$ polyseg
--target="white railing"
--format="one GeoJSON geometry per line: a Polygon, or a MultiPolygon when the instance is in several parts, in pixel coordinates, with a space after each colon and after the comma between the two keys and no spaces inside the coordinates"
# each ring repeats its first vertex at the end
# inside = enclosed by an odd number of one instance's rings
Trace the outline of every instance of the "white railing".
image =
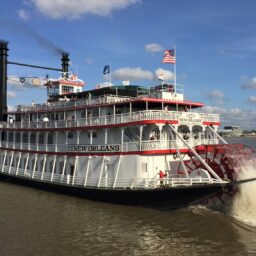
{"type": "MultiPolygon", "coordinates": [[[[99,178],[88,178],[85,186],[85,177],[81,176],[75,178],[70,175],[63,175],[55,173],[44,172],[44,173],[37,171],[27,170],[24,173],[24,169],[19,169],[17,175],[16,174],[16,167],[5,166],[1,172],[11,176],[19,176],[27,179],[43,181],[72,186],[81,187],[90,187],[113,188],[114,181],[113,178],[107,179],[101,179],[99,183],[99,178]]],[[[187,178],[181,177],[179,178],[166,178],[162,179],[158,178],[125,178],[127,179],[117,178],[115,184],[115,188],[146,189],[151,189],[159,187],[176,187],[208,184],[219,183],[226,183],[228,182],[211,178],[205,178],[199,177],[187,178]]]]}
{"type": "Polygon", "coordinates": [[[120,102],[129,101],[137,98],[133,98],[125,96],[105,95],[104,96],[90,99],[70,100],[67,101],[65,100],[52,103],[41,104],[27,105],[18,105],[15,109],[15,111],[19,112],[36,111],[46,111],[59,110],[59,109],[63,110],[72,108],[77,107],[88,107],[88,106],[101,104],[114,103],[120,102]]]}
{"type": "Polygon", "coordinates": [[[68,120],[60,120],[45,122],[41,121],[37,122],[19,122],[7,123],[4,125],[8,128],[19,128],[32,129],[55,128],[67,128],[89,126],[97,126],[119,124],[128,123],[141,121],[152,120],[165,120],[167,121],[174,120],[179,122],[179,124],[184,124],[188,125],[191,124],[196,125],[200,125],[204,122],[219,122],[219,114],[211,114],[188,112],[181,112],[158,110],[147,110],[143,111],[135,112],[97,117],[84,118],[68,120]]]}

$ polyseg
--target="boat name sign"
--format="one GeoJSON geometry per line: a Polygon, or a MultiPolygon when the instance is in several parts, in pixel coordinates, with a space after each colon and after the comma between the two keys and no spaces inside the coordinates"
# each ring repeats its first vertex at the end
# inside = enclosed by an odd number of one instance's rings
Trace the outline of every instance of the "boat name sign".
{"type": "Polygon", "coordinates": [[[78,144],[80,145],[74,144],[69,144],[66,149],[68,153],[69,152],[82,152],[87,153],[104,152],[120,152],[121,150],[121,146],[120,144],[116,144],[98,145],[94,145],[78,144]]]}

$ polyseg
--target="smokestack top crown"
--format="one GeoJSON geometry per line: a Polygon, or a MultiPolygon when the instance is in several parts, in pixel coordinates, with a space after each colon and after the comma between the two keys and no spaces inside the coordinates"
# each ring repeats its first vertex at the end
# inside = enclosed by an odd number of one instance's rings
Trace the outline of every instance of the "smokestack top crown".
{"type": "Polygon", "coordinates": [[[0,40],[0,50],[4,50],[8,51],[8,41],[0,40]]]}
{"type": "Polygon", "coordinates": [[[62,55],[62,60],[61,58],[62,64],[62,77],[68,78],[69,64],[69,53],[65,52],[63,52],[62,55]]]}

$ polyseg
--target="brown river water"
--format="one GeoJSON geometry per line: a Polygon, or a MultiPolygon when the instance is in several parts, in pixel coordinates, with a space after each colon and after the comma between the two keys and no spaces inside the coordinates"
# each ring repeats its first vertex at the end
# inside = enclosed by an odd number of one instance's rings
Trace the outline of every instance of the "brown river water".
{"type": "MultiPolygon", "coordinates": [[[[249,195],[242,200],[241,208],[236,206],[235,211],[231,214],[224,213],[208,209],[202,206],[198,206],[172,211],[162,211],[138,207],[123,206],[91,201],[74,197],[42,191],[12,184],[0,182],[0,256],[47,255],[67,255],[71,256],[88,255],[207,255],[256,255],[256,199],[254,199],[256,191],[256,183],[250,185],[249,195]]],[[[256,148],[256,138],[231,138],[233,142],[246,144],[256,148]]]]}

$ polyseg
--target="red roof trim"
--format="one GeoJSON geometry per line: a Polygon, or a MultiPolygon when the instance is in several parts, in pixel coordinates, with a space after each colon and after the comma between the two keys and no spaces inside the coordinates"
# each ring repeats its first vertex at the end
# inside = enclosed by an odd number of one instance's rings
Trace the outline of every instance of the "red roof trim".
{"type": "Polygon", "coordinates": [[[143,98],[139,98],[143,101],[146,102],[152,102],[167,103],[171,104],[186,105],[199,107],[203,107],[204,105],[205,104],[200,102],[184,101],[176,101],[164,99],[158,99],[142,97],[143,98]]]}
{"type": "Polygon", "coordinates": [[[204,125],[210,126],[209,125],[219,126],[222,124],[219,122],[210,122],[207,121],[203,122],[203,126],[204,125]]]}

